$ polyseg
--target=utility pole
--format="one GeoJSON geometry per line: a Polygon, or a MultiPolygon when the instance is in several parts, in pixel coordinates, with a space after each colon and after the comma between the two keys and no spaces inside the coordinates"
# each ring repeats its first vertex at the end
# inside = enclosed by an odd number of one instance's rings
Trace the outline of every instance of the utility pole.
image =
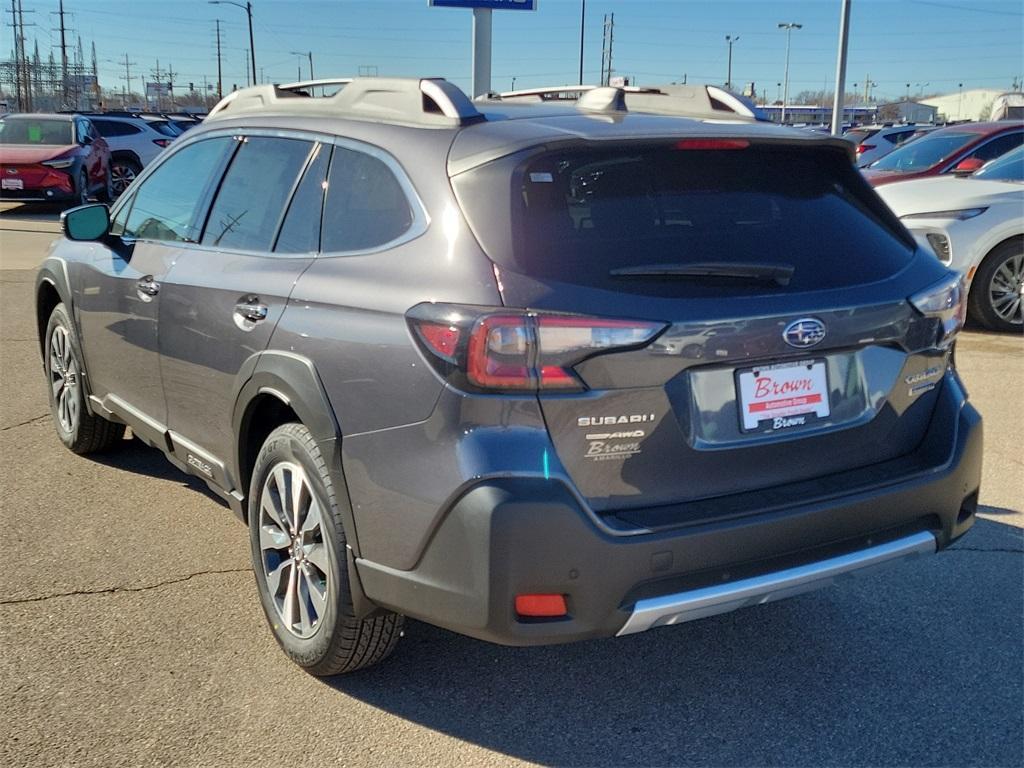
{"type": "Polygon", "coordinates": [[[63,0],[60,0],[58,13],[59,17],[60,42],[61,52],[61,75],[62,79],[61,98],[62,106],[66,106],[68,99],[68,63],[66,43],[66,36],[65,13],[63,4],[63,0]]]}
{"type": "Polygon", "coordinates": [[[957,120],[963,120],[962,108],[963,83],[959,81],[958,86],[958,105],[957,120]]]}
{"type": "Polygon", "coordinates": [[[839,48],[836,69],[836,84],[833,102],[831,134],[835,136],[841,135],[843,119],[845,92],[845,82],[848,46],[851,0],[842,0],[839,39],[839,48]]]}
{"type": "Polygon", "coordinates": [[[18,6],[17,0],[11,0],[11,9],[9,12],[12,18],[11,25],[13,31],[15,46],[14,52],[15,62],[15,90],[17,107],[19,111],[25,111],[24,106],[24,99],[22,89],[22,69],[21,60],[19,54],[19,27],[17,10],[18,6]]]}
{"type": "Polygon", "coordinates": [[[614,13],[604,15],[602,50],[602,67],[600,85],[607,86],[609,83],[613,69],[613,50],[614,28],[614,13]]]}
{"type": "Polygon", "coordinates": [[[216,19],[216,39],[217,61],[217,91],[218,101],[223,98],[222,63],[221,37],[220,26],[220,20],[216,19]]]}
{"type": "Polygon", "coordinates": [[[787,37],[785,67],[781,116],[780,122],[784,124],[786,119],[786,111],[788,99],[789,74],[789,70],[791,43],[791,34],[794,29],[798,30],[802,28],[802,24],[789,22],[784,23],[778,23],[778,29],[784,29],[787,33],[787,37]]]}
{"type": "Polygon", "coordinates": [[[726,35],[725,38],[728,45],[728,63],[726,87],[727,90],[732,91],[732,79],[731,75],[732,65],[732,52],[733,44],[739,41],[739,36],[734,36],[726,35]]]}
{"type": "MultiPolygon", "coordinates": [[[[159,60],[157,60],[155,69],[151,70],[151,74],[157,86],[156,94],[157,102],[157,111],[162,110],[161,86],[162,82],[162,71],[160,67],[159,60]]],[[[145,100],[148,107],[148,93],[145,94],[145,100]]]]}
{"type": "Polygon", "coordinates": [[[583,68],[584,64],[584,46],[585,28],[586,6],[586,0],[581,0],[580,42],[579,65],[579,85],[583,85],[584,72],[583,68]]]}
{"type": "Polygon", "coordinates": [[[125,72],[124,79],[126,83],[126,91],[124,94],[124,102],[123,107],[128,108],[128,100],[131,96],[132,92],[131,87],[131,76],[130,67],[135,65],[135,62],[130,62],[127,53],[124,53],[124,62],[118,62],[119,65],[123,64],[125,68],[125,72]]]}

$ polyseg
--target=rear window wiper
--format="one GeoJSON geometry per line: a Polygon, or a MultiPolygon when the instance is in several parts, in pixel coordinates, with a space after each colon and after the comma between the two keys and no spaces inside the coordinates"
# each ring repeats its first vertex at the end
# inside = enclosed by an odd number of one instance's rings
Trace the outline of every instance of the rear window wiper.
{"type": "Polygon", "coordinates": [[[634,278],[726,278],[774,283],[780,286],[788,285],[795,270],[792,265],[784,264],[759,263],[715,262],[698,262],[694,263],[638,265],[613,269],[608,273],[611,277],[634,278]]]}

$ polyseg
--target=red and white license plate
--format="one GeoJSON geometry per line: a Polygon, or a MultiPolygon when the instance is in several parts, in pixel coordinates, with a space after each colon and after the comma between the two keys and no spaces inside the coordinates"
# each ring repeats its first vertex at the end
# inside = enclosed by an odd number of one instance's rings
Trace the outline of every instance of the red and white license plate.
{"type": "Polygon", "coordinates": [[[829,416],[829,403],[826,364],[821,360],[807,360],[796,362],[778,364],[740,371],[737,376],[738,398],[743,431],[755,430],[766,421],[770,422],[769,427],[775,429],[803,426],[810,422],[809,415],[819,419],[829,416]]]}
{"type": "Polygon", "coordinates": [[[4,178],[0,180],[0,188],[8,190],[24,190],[24,181],[21,179],[16,179],[4,178]]]}

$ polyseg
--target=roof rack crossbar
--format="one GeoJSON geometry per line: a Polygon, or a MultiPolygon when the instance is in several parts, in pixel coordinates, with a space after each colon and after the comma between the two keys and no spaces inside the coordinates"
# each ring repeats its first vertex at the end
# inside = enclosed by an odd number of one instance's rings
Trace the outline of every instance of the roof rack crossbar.
{"type": "Polygon", "coordinates": [[[295,113],[433,126],[455,126],[484,119],[476,107],[458,87],[441,78],[372,78],[331,78],[290,83],[282,85],[261,85],[236,91],[227,96],[211,110],[208,120],[250,112],[265,111],[295,113]],[[336,92],[317,98],[311,97],[308,89],[341,85],[336,92]]]}
{"type": "Polygon", "coordinates": [[[612,107],[608,96],[599,98],[589,95],[595,91],[610,92],[610,87],[587,85],[563,85],[504,92],[490,96],[490,100],[543,102],[548,101],[576,101],[579,108],[584,111],[627,111],[720,120],[724,119],[755,120],[757,115],[744,100],[726,90],[714,86],[670,84],[644,87],[636,86],[623,86],[613,89],[620,94],[621,107],[612,107]],[[605,105],[599,107],[598,101],[605,105]]]}

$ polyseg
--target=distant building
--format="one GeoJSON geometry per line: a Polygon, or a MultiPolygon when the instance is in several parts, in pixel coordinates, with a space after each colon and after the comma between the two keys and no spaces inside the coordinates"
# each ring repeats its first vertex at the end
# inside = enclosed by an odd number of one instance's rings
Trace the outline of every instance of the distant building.
{"type": "Polygon", "coordinates": [[[1004,90],[988,89],[971,89],[922,100],[922,103],[935,107],[941,118],[947,121],[957,121],[961,120],[982,121],[990,119],[993,105],[996,100],[1005,94],[1004,90]]]}
{"type": "Polygon", "coordinates": [[[879,105],[877,116],[879,121],[888,122],[915,123],[930,123],[935,122],[939,109],[924,102],[918,102],[906,100],[879,105]]]}

